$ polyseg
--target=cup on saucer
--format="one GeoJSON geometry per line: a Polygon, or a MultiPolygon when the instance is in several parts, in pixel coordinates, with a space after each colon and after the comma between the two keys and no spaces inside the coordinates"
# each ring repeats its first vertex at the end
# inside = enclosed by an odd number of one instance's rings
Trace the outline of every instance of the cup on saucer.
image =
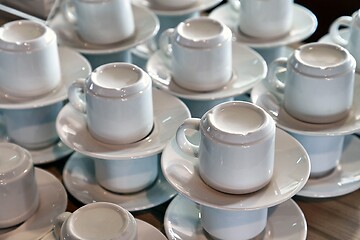
{"type": "Polygon", "coordinates": [[[34,98],[48,93],[59,85],[61,81],[60,63],[57,42],[57,37],[54,31],[44,24],[27,20],[19,20],[10,22],[4,24],[0,29],[0,89],[11,97],[24,98],[34,98]]]}
{"type": "Polygon", "coordinates": [[[10,143],[0,143],[0,153],[1,151],[0,160],[0,192],[3,194],[0,194],[0,228],[12,227],[25,221],[37,210],[39,203],[39,194],[35,176],[35,172],[31,155],[27,150],[17,145],[10,143]]]}

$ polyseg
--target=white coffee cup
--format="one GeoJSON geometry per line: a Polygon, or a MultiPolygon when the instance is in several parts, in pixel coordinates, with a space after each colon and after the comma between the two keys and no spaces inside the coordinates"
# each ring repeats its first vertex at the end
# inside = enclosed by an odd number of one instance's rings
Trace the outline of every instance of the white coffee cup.
{"type": "Polygon", "coordinates": [[[48,93],[59,85],[61,81],[60,63],[57,42],[57,38],[55,32],[50,28],[43,24],[27,20],[18,20],[4,24],[0,29],[0,89],[11,96],[16,97],[21,97],[26,98],[39,96],[48,93]]]}
{"type": "Polygon", "coordinates": [[[326,175],[333,171],[338,165],[342,155],[345,136],[314,136],[308,135],[289,132],[290,134],[300,142],[305,149],[309,155],[310,159],[311,167],[310,177],[321,177],[326,175]]]}
{"type": "Polygon", "coordinates": [[[151,132],[153,125],[152,83],[148,74],[138,67],[129,63],[109,63],[96,68],[87,79],[80,79],[72,84],[69,88],[69,101],[76,109],[82,113],[86,113],[87,123],[89,131],[93,137],[103,142],[113,144],[124,144],[136,142],[147,136],[151,132]],[[83,100],[83,95],[78,92],[81,91],[84,93],[85,100],[83,100]]]}
{"type": "Polygon", "coordinates": [[[189,7],[197,3],[199,1],[197,0],[180,0],[182,1],[176,0],[150,0],[149,2],[153,3],[151,4],[155,4],[159,7],[163,8],[172,9],[174,10],[179,9],[179,10],[184,8],[189,7]]]}
{"type": "Polygon", "coordinates": [[[352,106],[355,71],[355,60],[345,48],[334,44],[322,43],[311,43],[300,46],[289,58],[280,58],[272,62],[269,68],[267,80],[274,89],[281,92],[284,91],[284,107],[287,112],[294,117],[302,121],[313,123],[328,123],[340,120],[347,116],[352,106]],[[278,79],[276,75],[279,69],[286,68],[285,78],[284,82],[278,79]]]}
{"type": "Polygon", "coordinates": [[[171,69],[174,82],[181,87],[194,91],[210,91],[220,88],[225,85],[230,81],[232,74],[232,34],[230,29],[225,25],[213,19],[207,17],[191,18],[181,23],[175,28],[171,28],[163,32],[159,40],[160,49],[166,54],[171,57],[171,69]]]}
{"type": "Polygon", "coordinates": [[[176,135],[177,143],[182,151],[188,154],[199,158],[199,173],[204,182],[216,190],[228,193],[239,194],[254,192],[260,189],[270,182],[273,173],[275,146],[275,123],[269,114],[259,107],[249,102],[234,101],[220,104],[211,109],[200,119],[192,118],[185,120],[183,124],[178,128],[176,135]],[[193,130],[200,131],[201,136],[199,146],[192,144],[187,138],[185,134],[187,130],[193,130]]]}
{"type": "Polygon", "coordinates": [[[215,239],[238,240],[243,240],[252,239],[261,233],[265,229],[267,222],[267,213],[268,209],[266,208],[248,211],[237,211],[227,210],[209,207],[208,206],[200,205],[201,219],[201,224],[204,230],[209,234],[215,239]]]}
{"type": "Polygon", "coordinates": [[[240,31],[247,35],[251,37],[262,39],[270,39],[280,37],[288,34],[291,28],[293,21],[293,10],[294,0],[233,0],[229,2],[234,6],[236,11],[239,11],[239,19],[238,26],[240,31]]]}
{"type": "Polygon", "coordinates": [[[338,18],[331,24],[329,32],[331,38],[335,43],[340,45],[348,49],[355,59],[357,63],[357,70],[360,70],[360,20],[359,11],[357,11],[351,16],[342,16],[338,18]],[[340,27],[344,27],[348,28],[350,32],[349,37],[350,38],[346,39],[339,34],[340,27]]]}
{"type": "Polygon", "coordinates": [[[120,240],[137,240],[137,224],[133,215],[128,211],[122,207],[116,204],[107,202],[96,202],[94,203],[90,203],[77,209],[74,213],[66,212],[59,215],[55,220],[55,225],[54,234],[57,239],[75,240],[86,239],[94,239],[111,240],[115,239],[120,240]]]}
{"type": "Polygon", "coordinates": [[[30,153],[25,149],[17,145],[10,143],[0,143],[0,194],[0,228],[5,228],[17,225],[28,219],[36,210],[39,204],[39,196],[38,189],[35,177],[33,162],[30,153]]]}
{"type": "Polygon", "coordinates": [[[63,106],[63,102],[59,102],[51,105],[36,108],[24,109],[3,109],[3,116],[5,124],[6,132],[11,141],[27,149],[39,149],[44,148],[58,141],[58,137],[55,125],[57,116],[63,106]]]}
{"type": "Polygon", "coordinates": [[[129,38],[133,36],[135,32],[135,24],[133,12],[131,4],[131,0],[98,0],[94,1],[84,0],[71,0],[71,4],[69,0],[68,0],[63,5],[63,13],[66,19],[76,27],[77,32],[84,41],[96,44],[109,44],[121,41],[129,38]]]}
{"type": "Polygon", "coordinates": [[[123,160],[116,160],[94,159],[95,169],[95,176],[98,183],[103,187],[113,192],[122,193],[131,193],[138,192],[144,189],[152,184],[156,179],[158,175],[159,163],[159,158],[158,154],[157,154],[142,158],[123,160]]]}

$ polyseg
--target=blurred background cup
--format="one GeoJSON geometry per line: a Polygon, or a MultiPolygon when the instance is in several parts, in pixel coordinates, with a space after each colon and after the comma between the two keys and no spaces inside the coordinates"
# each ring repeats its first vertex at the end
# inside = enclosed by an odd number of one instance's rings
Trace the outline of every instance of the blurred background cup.
{"type": "Polygon", "coordinates": [[[61,81],[61,76],[60,63],[57,42],[57,38],[55,32],[44,24],[27,20],[18,20],[6,23],[0,28],[0,88],[5,93],[13,97],[28,98],[39,96],[48,93],[59,85],[61,81]]]}
{"type": "Polygon", "coordinates": [[[103,65],[95,69],[87,79],[80,79],[74,82],[69,88],[69,102],[81,113],[86,113],[88,129],[92,136],[100,141],[111,144],[126,144],[135,142],[140,140],[147,136],[151,131],[153,127],[153,117],[152,84],[150,76],[144,71],[133,64],[117,62],[103,65]]]}
{"type": "Polygon", "coordinates": [[[181,87],[194,91],[209,91],[217,89],[225,85],[230,81],[232,74],[232,34],[230,29],[222,23],[207,17],[191,18],[181,23],[175,28],[169,29],[162,33],[159,42],[160,48],[166,55],[171,57],[171,71],[174,82],[181,87]]]}
{"type": "Polygon", "coordinates": [[[90,203],[77,209],[74,213],[65,212],[58,216],[55,221],[55,227],[54,232],[57,239],[75,240],[86,239],[95,239],[110,240],[114,239],[121,240],[137,240],[137,224],[133,215],[125,209],[116,204],[107,202],[97,202],[93,203],[90,203]]]}
{"type": "Polygon", "coordinates": [[[251,103],[238,101],[233,101],[220,104],[208,111],[201,119],[195,118],[187,119],[178,129],[176,135],[177,143],[182,151],[199,159],[199,173],[204,182],[216,190],[227,193],[236,194],[243,194],[253,192],[260,189],[270,182],[273,174],[275,147],[275,123],[269,114],[259,107],[251,103]],[[195,145],[189,141],[186,135],[187,131],[200,131],[200,141],[199,145],[195,145]]]}
{"type": "Polygon", "coordinates": [[[63,6],[63,14],[68,21],[73,24],[81,38],[86,42],[97,44],[109,44],[121,41],[129,38],[133,36],[135,32],[135,25],[133,13],[131,5],[131,0],[66,0],[63,6]]]}
{"type": "Polygon", "coordinates": [[[172,10],[180,9],[178,10],[183,9],[187,7],[189,7],[197,3],[198,0],[180,0],[182,1],[176,0],[150,0],[149,2],[153,3],[151,4],[155,4],[159,7],[161,7],[165,9],[174,9],[172,10]]]}
{"type": "Polygon", "coordinates": [[[348,49],[355,59],[357,63],[357,71],[360,71],[360,20],[359,11],[357,11],[351,16],[342,16],[338,18],[331,24],[329,32],[331,38],[335,43],[340,45],[348,49]],[[348,29],[350,34],[348,39],[345,39],[342,35],[341,37],[339,30],[343,27],[348,29]]]}
{"type": "Polygon", "coordinates": [[[289,58],[280,58],[270,63],[267,79],[273,89],[280,92],[284,92],[284,98],[283,102],[285,110],[295,118],[305,122],[314,123],[331,123],[345,118],[348,114],[352,106],[355,75],[355,60],[345,48],[334,44],[318,43],[305,44],[296,49],[289,58]],[[277,76],[277,74],[281,68],[282,72],[285,67],[285,81],[280,80],[277,76]]]}
{"type": "Polygon", "coordinates": [[[10,143],[0,143],[0,193],[0,228],[5,228],[17,225],[27,220],[36,210],[39,204],[39,196],[38,189],[35,177],[33,162],[30,153],[20,146],[10,143]]]}

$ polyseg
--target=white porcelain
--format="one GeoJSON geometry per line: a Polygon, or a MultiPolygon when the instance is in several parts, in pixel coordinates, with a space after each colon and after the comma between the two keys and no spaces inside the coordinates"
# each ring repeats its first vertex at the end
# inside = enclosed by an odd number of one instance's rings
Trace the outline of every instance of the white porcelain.
{"type": "Polygon", "coordinates": [[[326,198],[342,196],[360,189],[360,163],[359,159],[360,149],[360,141],[358,137],[354,135],[349,135],[345,137],[341,158],[338,164],[334,170],[329,174],[323,177],[315,178],[310,178],[306,184],[297,194],[299,196],[314,198],[326,198]]]}
{"type": "Polygon", "coordinates": [[[78,52],[96,57],[96,55],[100,55],[102,57],[107,57],[107,54],[113,54],[122,51],[127,50],[152,38],[157,32],[159,28],[159,23],[158,19],[154,13],[147,9],[143,7],[132,5],[132,9],[134,17],[135,27],[135,34],[130,38],[126,40],[110,44],[94,44],[83,41],[78,35],[75,29],[71,23],[65,19],[64,15],[59,12],[49,21],[48,25],[57,33],[58,39],[58,43],[62,46],[66,46],[73,49],[78,52]]]}
{"type": "Polygon", "coordinates": [[[355,68],[356,64],[355,60],[346,49],[334,44],[322,43],[317,42],[305,44],[294,50],[294,53],[288,58],[280,58],[272,62],[269,68],[267,79],[270,86],[274,88],[274,91],[284,92],[283,105],[287,112],[295,118],[305,122],[314,123],[329,123],[338,121],[344,118],[348,115],[352,105],[355,76],[355,68]],[[279,79],[277,76],[279,69],[283,70],[286,69],[285,79],[279,79]]]}
{"type": "Polygon", "coordinates": [[[135,193],[129,194],[118,194],[105,189],[98,184],[95,175],[95,167],[91,158],[75,152],[75,153],[71,155],[69,159],[66,163],[63,172],[63,178],[65,187],[74,198],[85,204],[93,202],[110,202],[118,204],[130,211],[139,211],[152,208],[165,202],[173,197],[178,193],[169,184],[165,179],[161,171],[159,171],[158,177],[152,185],[147,188],[135,193]]]}
{"type": "Polygon", "coordinates": [[[212,100],[235,96],[246,92],[266,77],[267,67],[266,63],[258,53],[248,47],[233,41],[232,48],[232,76],[230,81],[224,87],[214,91],[204,92],[197,92],[179,87],[173,80],[170,59],[164,57],[161,51],[158,51],[153,54],[148,61],[146,69],[152,79],[155,86],[166,92],[178,97],[190,100],[212,100]]]}
{"type": "Polygon", "coordinates": [[[131,0],[103,0],[97,1],[75,0],[70,1],[65,1],[63,9],[65,17],[69,16],[70,23],[75,25],[74,27],[76,31],[85,42],[96,44],[111,44],[125,40],[133,36],[135,32],[135,27],[134,18],[131,5],[131,0]]]}
{"type": "Polygon", "coordinates": [[[86,120],[86,116],[80,113],[69,104],[63,107],[58,115],[56,125],[58,134],[61,140],[68,146],[74,150],[88,156],[96,158],[114,160],[126,160],[130,158],[141,158],[160,153],[167,143],[174,135],[178,127],[185,119],[190,117],[190,113],[185,104],[175,97],[153,88],[154,127],[150,134],[145,138],[134,143],[117,145],[111,144],[101,143],[91,135],[87,127],[86,120]]]}
{"type": "Polygon", "coordinates": [[[221,103],[232,101],[234,100],[234,97],[229,97],[227,98],[218,99],[210,100],[195,100],[181,99],[186,105],[188,107],[191,114],[191,117],[196,118],[200,118],[209,110],[217,105],[221,103]]]}
{"type": "Polygon", "coordinates": [[[25,98],[36,97],[51,91],[59,85],[61,81],[61,75],[56,33],[50,28],[41,23],[25,20],[17,20],[4,24],[0,29],[0,82],[2,91],[6,92],[13,96],[25,98]]]}
{"type": "Polygon", "coordinates": [[[39,168],[35,168],[35,175],[39,196],[39,205],[35,212],[23,223],[12,228],[4,228],[0,229],[0,239],[5,240],[14,240],[35,239],[39,239],[53,229],[53,222],[60,213],[64,212],[67,206],[67,195],[64,187],[60,181],[54,176],[48,172],[39,168]]]}
{"type": "Polygon", "coordinates": [[[1,154],[0,159],[0,192],[2,193],[0,196],[0,212],[2,213],[0,216],[0,228],[6,228],[14,226],[27,220],[36,210],[39,204],[39,195],[38,188],[35,177],[34,168],[31,155],[27,150],[15,144],[9,143],[0,143],[0,150],[1,154]]]}
{"type": "MultiPolygon", "coordinates": [[[[164,219],[164,226],[167,237],[174,240],[209,240],[213,239],[203,229],[200,223],[201,217],[199,207],[198,205],[185,197],[179,195],[173,199],[169,205],[166,211],[164,219]]],[[[293,200],[289,199],[289,200],[268,209],[268,214],[266,226],[263,232],[258,235],[255,239],[264,240],[291,239],[305,240],[307,236],[307,225],[305,217],[301,210],[293,200]]]]}
{"type": "MultiPolygon", "coordinates": [[[[292,137],[284,131],[277,129],[275,140],[275,162],[273,176],[269,184],[258,191],[251,194],[226,194],[209,187],[201,178],[198,171],[199,165],[198,159],[190,156],[181,151],[176,142],[174,137],[165,148],[162,154],[161,165],[163,173],[168,182],[180,193],[194,201],[200,204],[221,209],[234,210],[252,210],[274,206],[285,201],[293,196],[305,185],[310,173],[310,160],[304,148],[292,137]]],[[[191,138],[194,144],[198,144],[200,140],[199,134],[193,134],[191,138]]]]}
{"type": "Polygon", "coordinates": [[[159,47],[163,53],[171,58],[171,66],[173,79],[176,84],[186,89],[194,91],[211,91],[221,88],[231,80],[232,70],[232,34],[230,29],[222,23],[207,17],[199,17],[197,18],[192,18],[178,24],[176,28],[170,28],[162,33],[159,40],[159,47]]]}
{"type": "Polygon", "coordinates": [[[112,239],[125,240],[137,240],[137,225],[134,217],[130,212],[119,205],[107,202],[96,202],[94,203],[90,203],[79,208],[72,213],[68,212],[64,212],[57,217],[55,221],[55,226],[54,233],[61,239],[73,240],[86,239],[99,239],[108,240],[112,239]]]}
{"type": "Polygon", "coordinates": [[[267,111],[273,118],[276,122],[278,127],[290,132],[315,136],[324,136],[347,135],[360,131],[360,76],[355,73],[355,82],[353,103],[350,112],[347,117],[340,121],[327,124],[314,124],[301,121],[293,117],[286,112],[282,104],[283,94],[277,92],[273,92],[266,82],[268,81],[263,81],[252,89],[251,94],[252,102],[258,105],[267,111]]]}
{"type": "Polygon", "coordinates": [[[294,4],[293,9],[293,19],[291,28],[288,34],[284,35],[284,36],[272,39],[256,38],[247,36],[238,30],[238,23],[240,17],[238,11],[233,8],[230,3],[226,3],[214,9],[208,16],[222,22],[228,26],[232,30],[234,38],[236,39],[236,41],[251,47],[263,48],[281,46],[287,45],[293,43],[299,42],[307,38],[314,33],[317,27],[318,22],[316,17],[311,11],[304,7],[298,4],[294,4]]]}
{"type": "Polygon", "coordinates": [[[75,79],[87,77],[91,71],[91,67],[89,63],[85,58],[75,51],[71,49],[67,48],[60,47],[59,52],[61,72],[61,84],[55,89],[47,94],[34,98],[29,99],[19,98],[12,96],[5,92],[0,90],[0,109],[9,109],[13,110],[18,109],[28,109],[37,108],[54,104],[67,99],[67,95],[68,87],[75,79]]]}
{"type": "Polygon", "coordinates": [[[103,65],[97,68],[85,79],[79,79],[70,85],[68,94],[70,104],[81,113],[86,114],[87,125],[89,131],[92,136],[102,142],[110,144],[129,144],[141,140],[149,134],[153,127],[152,81],[148,74],[138,67],[132,64],[120,62],[116,62],[103,65]]]}
{"type": "Polygon", "coordinates": [[[94,159],[95,169],[95,173],[96,179],[99,185],[108,190],[117,193],[127,193],[125,194],[141,191],[150,186],[157,179],[159,166],[159,158],[158,153],[147,157],[134,159],[130,158],[126,160],[115,161],[102,159],[94,159]]]}
{"type": "Polygon", "coordinates": [[[234,194],[241,194],[254,192],[262,188],[268,184],[273,176],[273,172],[275,153],[275,123],[269,114],[267,114],[264,110],[249,102],[233,101],[217,105],[202,116],[201,119],[197,118],[192,118],[186,119],[182,125],[178,128],[176,135],[176,141],[180,149],[191,157],[198,158],[199,166],[199,173],[202,179],[206,184],[215,189],[222,192],[234,194]],[[187,138],[186,133],[192,130],[200,132],[201,136],[199,144],[193,144],[187,138]]]}

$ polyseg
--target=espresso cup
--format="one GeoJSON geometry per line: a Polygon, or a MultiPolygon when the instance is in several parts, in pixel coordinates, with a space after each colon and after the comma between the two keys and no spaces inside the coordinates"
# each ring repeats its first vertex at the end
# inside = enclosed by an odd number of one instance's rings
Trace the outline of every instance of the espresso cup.
{"type": "Polygon", "coordinates": [[[359,11],[357,11],[351,16],[342,16],[338,18],[331,24],[329,32],[331,38],[335,43],[340,45],[346,48],[352,54],[355,59],[357,63],[357,70],[360,71],[360,20],[359,11]],[[341,27],[346,27],[350,32],[348,40],[341,36],[339,31],[341,27]]]}
{"type": "Polygon", "coordinates": [[[199,158],[199,172],[200,176],[206,184],[215,189],[222,192],[236,194],[242,194],[257,191],[270,182],[273,173],[275,146],[275,123],[269,114],[259,107],[249,102],[234,101],[220,104],[208,111],[201,119],[195,118],[187,119],[178,129],[176,135],[177,143],[181,150],[190,155],[199,158]],[[195,145],[187,139],[186,134],[188,130],[200,131],[200,145],[195,145]]]}
{"type": "Polygon", "coordinates": [[[141,140],[151,132],[153,125],[152,83],[148,74],[138,67],[129,63],[109,63],[96,68],[87,79],[80,79],[74,82],[69,88],[69,101],[79,112],[86,113],[87,125],[89,131],[92,136],[100,141],[111,144],[123,144],[132,143],[141,140]],[[79,94],[80,90],[84,94],[79,94]]]}
{"type": "Polygon", "coordinates": [[[57,38],[55,33],[52,29],[41,23],[25,20],[18,20],[4,24],[0,29],[0,88],[4,93],[13,97],[28,98],[39,96],[48,93],[59,85],[61,81],[61,76],[60,63],[57,42],[57,38]]]}
{"type": "Polygon", "coordinates": [[[113,192],[120,193],[131,193],[138,192],[144,189],[152,184],[157,179],[159,166],[159,158],[158,154],[157,154],[142,158],[132,159],[130,158],[126,160],[116,160],[94,159],[95,169],[95,175],[96,179],[100,186],[104,188],[113,192]]]}
{"type": "Polygon", "coordinates": [[[11,141],[27,149],[39,149],[44,148],[58,141],[58,137],[55,124],[57,116],[63,106],[63,102],[59,102],[51,105],[35,108],[27,109],[3,109],[3,117],[5,124],[6,133],[10,140],[11,141]]]}
{"type": "Polygon", "coordinates": [[[90,203],[77,209],[74,213],[66,212],[59,215],[55,220],[54,236],[58,239],[74,240],[89,239],[94,239],[111,240],[115,239],[120,240],[137,240],[137,224],[133,215],[128,211],[120,206],[119,205],[107,202],[96,202],[94,203],[90,203]]]}
{"type": "Polygon", "coordinates": [[[39,204],[39,196],[31,154],[25,149],[17,145],[10,143],[0,143],[0,193],[0,228],[5,228],[14,226],[23,222],[33,215],[39,204]]]}
{"type": "Polygon", "coordinates": [[[355,75],[355,60],[345,48],[334,44],[320,43],[311,43],[300,46],[289,58],[280,58],[274,61],[270,64],[267,79],[273,89],[280,92],[284,92],[284,97],[283,104],[286,111],[295,118],[301,121],[312,123],[328,123],[335,122],[342,119],[347,116],[352,106],[355,75]],[[286,68],[284,82],[277,78],[278,70],[286,68]]]}
{"type": "Polygon", "coordinates": [[[162,33],[159,40],[159,46],[166,55],[171,57],[171,69],[173,81],[181,87],[194,91],[211,91],[222,87],[230,81],[232,74],[232,32],[227,26],[215,20],[205,17],[191,18],[181,23],[175,28],[170,28],[162,33]]]}
{"type": "Polygon", "coordinates": [[[76,30],[79,35],[84,41],[95,44],[109,44],[121,41],[129,38],[133,36],[135,32],[135,24],[133,12],[131,4],[131,0],[99,0],[95,1],[83,0],[67,0],[63,5],[63,13],[66,19],[76,27],[76,30]]]}

